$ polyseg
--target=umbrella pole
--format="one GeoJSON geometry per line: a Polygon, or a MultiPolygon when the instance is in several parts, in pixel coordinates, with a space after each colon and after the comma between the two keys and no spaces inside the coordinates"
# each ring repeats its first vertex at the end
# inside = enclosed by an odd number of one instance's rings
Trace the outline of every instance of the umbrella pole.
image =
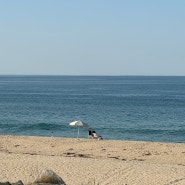
{"type": "Polygon", "coordinates": [[[78,128],[77,139],[79,136],[79,126],[78,128]]]}

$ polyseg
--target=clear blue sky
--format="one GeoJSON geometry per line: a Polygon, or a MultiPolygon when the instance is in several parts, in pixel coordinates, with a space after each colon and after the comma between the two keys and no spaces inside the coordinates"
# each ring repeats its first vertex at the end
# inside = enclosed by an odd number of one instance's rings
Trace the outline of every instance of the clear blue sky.
{"type": "Polygon", "coordinates": [[[0,74],[10,74],[73,75],[185,75],[185,0],[88,0],[4,0],[0,0],[0,74]]]}

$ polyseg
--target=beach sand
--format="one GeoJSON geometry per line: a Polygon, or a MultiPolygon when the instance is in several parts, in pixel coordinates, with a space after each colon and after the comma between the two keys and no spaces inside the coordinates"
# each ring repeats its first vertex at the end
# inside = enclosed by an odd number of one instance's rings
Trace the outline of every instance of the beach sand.
{"type": "Polygon", "coordinates": [[[42,170],[49,169],[53,171],[65,181],[67,185],[99,185],[125,185],[185,185],[185,144],[148,142],[122,141],[85,139],[42,137],[18,136],[9,136],[5,135],[0,137],[0,181],[2,182],[6,181],[13,182],[20,180],[25,184],[32,182],[42,170]]]}

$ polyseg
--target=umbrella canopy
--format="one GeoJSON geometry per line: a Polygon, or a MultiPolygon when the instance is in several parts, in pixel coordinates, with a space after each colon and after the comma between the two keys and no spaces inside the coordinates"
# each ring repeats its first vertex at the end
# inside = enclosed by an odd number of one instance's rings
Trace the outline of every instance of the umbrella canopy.
{"type": "Polygon", "coordinates": [[[85,123],[80,120],[76,121],[74,121],[70,123],[69,124],[69,125],[74,127],[78,127],[77,137],[78,139],[79,133],[79,127],[84,127],[88,128],[89,126],[89,125],[85,123]]]}
{"type": "Polygon", "coordinates": [[[68,124],[71,126],[82,127],[89,127],[89,125],[79,120],[78,121],[74,121],[68,124]]]}

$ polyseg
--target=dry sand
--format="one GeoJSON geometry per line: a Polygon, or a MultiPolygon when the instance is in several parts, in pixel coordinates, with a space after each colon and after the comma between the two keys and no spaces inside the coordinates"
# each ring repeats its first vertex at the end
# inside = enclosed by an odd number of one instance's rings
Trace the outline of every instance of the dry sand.
{"type": "Polygon", "coordinates": [[[122,141],[103,140],[83,139],[58,138],[46,137],[9,136],[0,136],[0,182],[8,181],[13,182],[21,180],[26,184],[34,181],[40,171],[46,168],[52,170],[57,174],[65,181],[67,185],[94,185],[99,183],[99,185],[178,185],[185,185],[185,144],[146,142],[122,141]]]}

